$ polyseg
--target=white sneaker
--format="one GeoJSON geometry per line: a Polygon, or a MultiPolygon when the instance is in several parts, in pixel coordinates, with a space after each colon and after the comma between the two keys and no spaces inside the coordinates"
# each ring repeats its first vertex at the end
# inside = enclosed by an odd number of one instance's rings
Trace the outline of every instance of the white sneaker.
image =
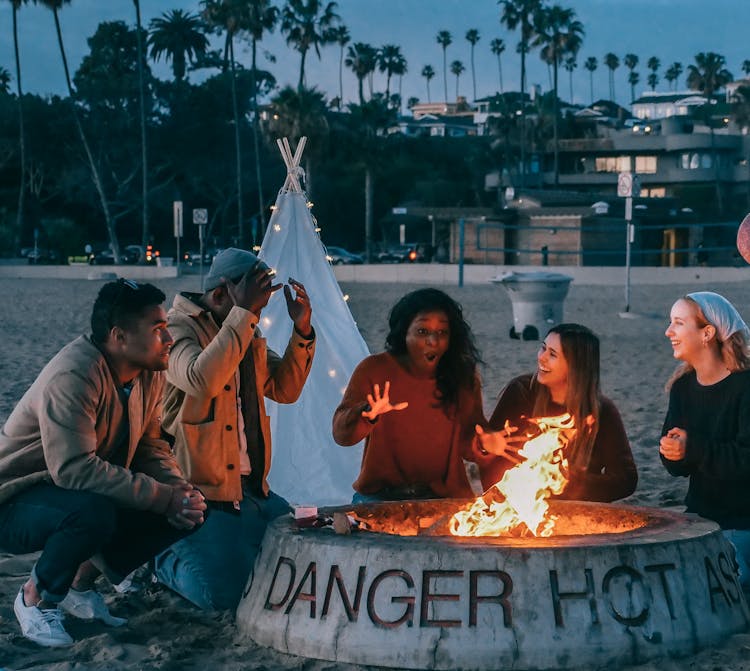
{"type": "Polygon", "coordinates": [[[61,608],[70,614],[80,619],[87,620],[97,619],[110,626],[117,627],[121,626],[127,623],[127,619],[114,616],[110,613],[106,605],[102,596],[94,590],[78,591],[71,588],[63,600],[59,604],[61,608]]]}
{"type": "Polygon", "coordinates": [[[64,614],[58,609],[40,609],[36,606],[26,606],[23,599],[23,589],[22,587],[14,602],[14,611],[20,625],[23,636],[42,646],[49,647],[65,647],[73,645],[74,641],[63,627],[64,614]]]}

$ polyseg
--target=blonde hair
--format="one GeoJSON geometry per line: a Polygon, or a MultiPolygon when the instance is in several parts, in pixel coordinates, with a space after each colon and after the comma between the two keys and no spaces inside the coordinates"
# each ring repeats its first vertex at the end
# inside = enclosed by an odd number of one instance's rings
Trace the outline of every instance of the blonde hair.
{"type": "MultiPolygon", "coordinates": [[[[711,341],[716,343],[721,360],[730,372],[735,372],[750,369],[750,343],[744,329],[733,333],[724,341],[719,340],[717,331],[711,341]]],[[[690,304],[693,309],[697,327],[701,329],[709,325],[716,326],[709,321],[698,303],[687,294],[680,299],[690,304]]],[[[694,370],[693,366],[683,361],[677,367],[666,383],[665,389],[667,393],[678,379],[694,370]]]]}

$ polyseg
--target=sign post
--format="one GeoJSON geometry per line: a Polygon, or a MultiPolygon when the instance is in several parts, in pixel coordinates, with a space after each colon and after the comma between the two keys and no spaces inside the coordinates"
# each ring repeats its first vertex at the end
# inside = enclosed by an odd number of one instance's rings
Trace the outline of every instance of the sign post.
{"type": "Polygon", "coordinates": [[[622,172],[618,174],[617,195],[625,198],[626,245],[625,250],[625,303],[624,312],[629,314],[630,308],[630,280],[631,258],[631,245],[634,240],[634,228],[632,222],[632,211],[633,207],[632,200],[637,183],[632,173],[628,172],[622,172]]]}
{"type": "Polygon", "coordinates": [[[174,236],[176,239],[176,264],[179,269],[181,257],[180,250],[180,240],[183,235],[183,205],[182,201],[173,201],[173,216],[174,236]]]}
{"type": "Polygon", "coordinates": [[[199,242],[200,264],[200,282],[201,290],[203,290],[204,262],[204,247],[205,229],[208,222],[208,211],[204,208],[199,208],[197,209],[193,209],[193,223],[199,227],[199,242]]]}

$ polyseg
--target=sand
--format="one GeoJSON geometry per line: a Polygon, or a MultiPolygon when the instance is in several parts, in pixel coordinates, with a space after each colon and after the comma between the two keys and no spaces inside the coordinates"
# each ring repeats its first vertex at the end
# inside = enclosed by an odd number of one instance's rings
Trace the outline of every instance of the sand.
{"type": "MultiPolygon", "coordinates": [[[[140,592],[122,595],[102,584],[114,613],[130,617],[129,625],[117,630],[68,618],[68,629],[77,642],[72,648],[61,650],[42,649],[22,637],[11,607],[20,584],[25,580],[36,555],[16,556],[0,553],[0,667],[8,669],[154,669],[186,671],[190,669],[302,669],[311,671],[363,668],[287,656],[239,639],[230,615],[203,614],[178,597],[157,586],[147,585],[140,592]]],[[[654,506],[681,506],[687,481],[668,476],[658,459],[658,439],[667,399],[662,387],[675,365],[664,331],[670,306],[677,297],[691,290],[712,289],[730,298],[745,316],[750,317],[750,291],[741,284],[632,287],[630,319],[617,316],[624,303],[623,288],[572,285],[565,303],[565,320],[584,323],[598,332],[602,345],[603,391],[616,402],[623,417],[639,469],[639,487],[626,503],[654,506]]],[[[0,330],[0,423],[4,421],[40,369],[59,348],[87,329],[90,308],[101,281],[2,280],[0,290],[7,303],[0,330]]],[[[538,343],[511,340],[508,335],[512,322],[511,304],[502,288],[492,285],[443,288],[463,305],[484,360],[485,410],[490,413],[499,390],[510,377],[533,369],[538,343]]],[[[349,284],[342,287],[350,296],[350,308],[372,352],[382,350],[388,310],[398,297],[415,286],[349,284]]],[[[705,650],[690,657],[630,667],[642,671],[705,671],[750,669],[750,634],[733,635],[723,646],[705,650]]],[[[195,276],[159,282],[170,302],[175,291],[196,288],[195,276]]],[[[314,310],[323,310],[312,296],[314,310]]],[[[292,500],[294,493],[279,492],[292,500]]]]}

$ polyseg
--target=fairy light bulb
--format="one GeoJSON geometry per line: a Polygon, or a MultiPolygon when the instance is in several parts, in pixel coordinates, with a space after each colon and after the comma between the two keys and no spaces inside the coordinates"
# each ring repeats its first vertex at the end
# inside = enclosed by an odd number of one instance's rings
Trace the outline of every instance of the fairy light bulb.
{"type": "Polygon", "coordinates": [[[272,324],[272,320],[269,317],[265,316],[264,316],[261,321],[262,321],[264,327],[268,327],[272,324]]]}
{"type": "Polygon", "coordinates": [[[343,300],[346,302],[348,302],[350,297],[348,296],[350,295],[347,294],[343,295],[343,300]]]}
{"type": "Polygon", "coordinates": [[[328,374],[329,377],[331,378],[335,378],[337,374],[335,369],[329,369],[328,374]]]}
{"type": "Polygon", "coordinates": [[[274,231],[279,232],[281,231],[282,227],[277,223],[278,224],[274,224],[273,229],[274,227],[274,231]]]}

